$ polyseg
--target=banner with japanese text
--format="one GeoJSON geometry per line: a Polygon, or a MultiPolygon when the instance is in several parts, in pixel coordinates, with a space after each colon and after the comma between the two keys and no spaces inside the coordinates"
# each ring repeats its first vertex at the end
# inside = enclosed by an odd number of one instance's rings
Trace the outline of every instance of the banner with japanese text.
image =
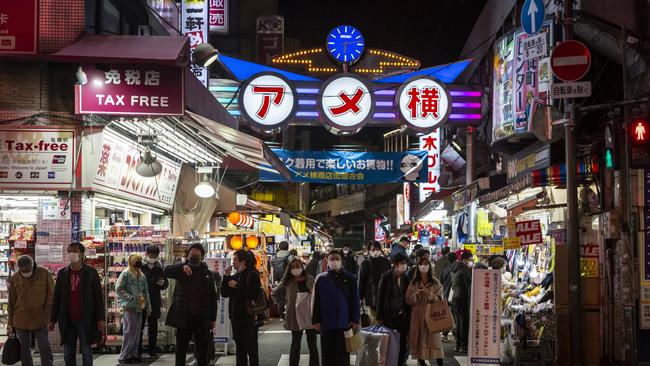
{"type": "Polygon", "coordinates": [[[470,315],[468,365],[500,365],[501,327],[501,308],[500,304],[501,298],[501,277],[500,270],[490,270],[476,269],[472,271],[472,281],[470,315]]]}
{"type": "Polygon", "coordinates": [[[21,0],[19,1],[4,1],[0,2],[0,54],[35,54],[37,51],[37,36],[38,0],[21,0]]]}
{"type": "MultiPolygon", "coordinates": [[[[190,57],[198,45],[204,43],[208,43],[209,27],[209,7],[208,0],[183,0],[182,5],[182,22],[181,26],[183,35],[189,37],[190,47],[190,57]]],[[[209,74],[207,69],[191,62],[190,67],[193,74],[207,87],[208,85],[209,74]]]]}
{"type": "MultiPolygon", "coordinates": [[[[426,162],[427,151],[387,152],[358,152],[336,151],[292,151],[281,149],[273,149],[273,151],[292,174],[292,182],[303,182],[341,184],[366,184],[410,182],[426,182],[428,170],[426,162]]],[[[287,181],[284,177],[278,174],[265,171],[260,171],[260,180],[268,182],[278,182],[287,181]]]]}
{"type": "Polygon", "coordinates": [[[419,195],[420,203],[424,202],[431,194],[440,191],[440,184],[439,180],[441,171],[441,148],[440,131],[438,128],[426,135],[420,136],[419,141],[419,149],[427,152],[427,172],[425,182],[419,185],[419,195]]]}
{"type": "MultiPolygon", "coordinates": [[[[217,319],[215,323],[215,327],[213,330],[215,343],[224,344],[228,343],[232,339],[229,312],[229,299],[220,296],[218,302],[218,308],[217,319]]],[[[206,258],[205,261],[209,268],[213,273],[218,272],[222,277],[226,275],[225,270],[230,264],[230,258],[206,258]]],[[[214,255],[214,253],[209,253],[208,256],[214,255]]]]}
{"type": "Polygon", "coordinates": [[[228,0],[209,0],[209,28],[211,32],[227,33],[229,28],[228,19],[228,0]]]}

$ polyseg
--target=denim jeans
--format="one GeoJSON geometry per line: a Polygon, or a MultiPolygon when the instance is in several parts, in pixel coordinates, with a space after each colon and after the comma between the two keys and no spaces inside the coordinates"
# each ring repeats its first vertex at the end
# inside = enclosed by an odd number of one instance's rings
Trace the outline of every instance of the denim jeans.
{"type": "Polygon", "coordinates": [[[53,354],[48,339],[48,331],[45,325],[43,327],[36,330],[30,330],[16,329],[17,336],[21,345],[21,364],[24,366],[33,366],[33,361],[31,349],[32,335],[35,337],[37,342],[42,366],[53,366],[53,354]]]}
{"type": "Polygon", "coordinates": [[[93,358],[91,345],[88,341],[88,337],[85,331],[84,325],[82,320],[77,321],[69,321],[66,327],[64,343],[64,360],[66,366],[76,366],[76,356],[77,340],[79,340],[81,355],[82,353],[82,366],[93,366],[93,358]]]}

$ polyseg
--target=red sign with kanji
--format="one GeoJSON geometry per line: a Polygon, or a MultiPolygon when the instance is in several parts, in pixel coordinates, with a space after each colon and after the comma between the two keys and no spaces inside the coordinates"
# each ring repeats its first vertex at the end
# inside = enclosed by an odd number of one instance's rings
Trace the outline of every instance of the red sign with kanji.
{"type": "Polygon", "coordinates": [[[425,133],[430,132],[444,123],[449,116],[451,109],[451,98],[445,87],[441,82],[429,77],[421,77],[403,84],[396,95],[396,104],[400,117],[404,123],[415,129],[425,133]]]}
{"type": "Polygon", "coordinates": [[[35,54],[37,51],[37,8],[37,0],[5,0],[0,2],[0,54],[35,54]]]}

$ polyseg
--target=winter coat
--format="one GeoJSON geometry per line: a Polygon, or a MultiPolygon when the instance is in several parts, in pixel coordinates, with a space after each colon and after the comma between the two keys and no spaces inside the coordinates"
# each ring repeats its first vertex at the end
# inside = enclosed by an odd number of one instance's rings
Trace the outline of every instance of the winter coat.
{"type": "Polygon", "coordinates": [[[444,256],[442,256],[435,261],[434,268],[434,274],[436,278],[440,280],[442,277],[443,272],[445,268],[449,267],[451,265],[448,259],[444,256]]]}
{"type": "MultiPolygon", "coordinates": [[[[98,322],[105,321],[105,316],[106,312],[103,293],[101,285],[101,281],[97,272],[93,267],[83,264],[80,270],[80,276],[82,319],[86,336],[86,341],[91,344],[98,343],[101,339],[100,331],[98,328],[98,322]]],[[[50,319],[53,324],[58,322],[61,342],[61,345],[66,338],[66,332],[69,331],[68,320],[70,308],[70,298],[71,286],[70,281],[72,269],[68,266],[61,269],[57,274],[54,292],[54,297],[50,319]]]]}
{"type": "Polygon", "coordinates": [[[453,293],[452,302],[456,303],[460,303],[465,302],[469,304],[470,293],[471,287],[471,268],[467,265],[461,261],[457,261],[452,265],[451,272],[451,280],[453,293]]]}
{"type": "Polygon", "coordinates": [[[345,253],[343,256],[343,268],[349,272],[356,276],[358,275],[358,270],[359,270],[355,255],[352,251],[349,251],[347,255],[345,253]]]}
{"type": "Polygon", "coordinates": [[[276,255],[276,257],[271,260],[271,265],[273,272],[273,281],[277,282],[281,281],[283,277],[286,270],[286,266],[288,265],[290,253],[286,250],[280,250],[276,255]]]}
{"type": "Polygon", "coordinates": [[[137,312],[145,312],[147,315],[151,313],[151,305],[149,296],[149,292],[147,284],[147,280],[144,274],[135,275],[127,268],[119,275],[116,285],[116,291],[121,307],[125,310],[133,310],[137,312]],[[138,300],[139,296],[144,296],[144,310],[141,306],[138,300]]]}
{"type": "Polygon", "coordinates": [[[381,256],[376,258],[369,256],[367,260],[363,262],[361,268],[359,276],[359,297],[364,300],[365,304],[372,309],[376,309],[376,302],[378,286],[382,275],[387,271],[391,269],[391,264],[387,257],[381,256]]]}
{"type": "Polygon", "coordinates": [[[222,290],[222,296],[225,298],[230,298],[229,305],[229,315],[233,326],[242,325],[254,325],[257,317],[247,314],[246,309],[248,302],[256,300],[262,290],[259,273],[251,269],[247,268],[245,270],[232,276],[224,276],[222,290]],[[232,280],[237,281],[237,287],[231,288],[227,283],[232,280]]]}
{"type": "Polygon", "coordinates": [[[47,325],[50,320],[54,291],[54,282],[52,276],[48,270],[35,264],[33,275],[29,278],[24,277],[18,272],[11,276],[9,284],[8,324],[16,329],[27,330],[37,330],[47,325]]]}
{"type": "Polygon", "coordinates": [[[401,252],[402,254],[403,252],[406,257],[408,266],[412,266],[413,262],[407,253],[405,248],[403,247],[398,243],[394,243],[391,247],[391,251],[389,256],[391,259],[395,257],[396,254],[401,252]]]}
{"type": "Polygon", "coordinates": [[[403,322],[410,320],[410,308],[406,303],[406,292],[410,282],[409,278],[404,274],[400,279],[399,288],[397,284],[397,279],[394,274],[394,270],[392,269],[382,275],[378,288],[377,301],[377,320],[383,321],[384,325],[394,329],[403,327],[403,322]]]}
{"type": "Polygon", "coordinates": [[[169,282],[167,278],[165,278],[163,269],[160,262],[157,260],[151,268],[148,264],[143,265],[142,270],[146,277],[148,287],[151,306],[151,318],[159,319],[161,315],[161,308],[162,304],[161,297],[161,291],[167,289],[169,282]],[[164,282],[161,287],[157,282],[159,278],[163,278],[164,282]]]}
{"type": "Polygon", "coordinates": [[[435,279],[424,286],[421,281],[411,281],[406,293],[406,301],[411,307],[411,313],[409,335],[409,350],[412,358],[424,360],[440,359],[444,359],[444,352],[440,332],[430,332],[426,323],[427,309],[427,303],[435,301],[439,301],[442,294],[442,287],[439,280],[435,279]],[[423,293],[417,294],[418,290],[423,290],[423,293]]]}
{"type": "Polygon", "coordinates": [[[323,272],[323,261],[327,262],[327,257],[321,252],[315,252],[312,257],[311,262],[306,266],[306,271],[315,278],[318,275],[323,272]]]}
{"type": "Polygon", "coordinates": [[[442,284],[443,288],[443,291],[444,299],[449,300],[449,296],[451,291],[452,282],[451,277],[451,270],[455,261],[454,261],[442,271],[442,277],[439,279],[442,284]]]}
{"type": "MultiPolygon", "coordinates": [[[[286,314],[284,324],[284,329],[292,331],[297,331],[302,330],[298,324],[295,307],[296,303],[297,295],[299,291],[298,281],[293,277],[287,284],[281,283],[274,289],[273,293],[274,299],[278,295],[284,295],[282,300],[286,305],[286,314]]],[[[305,284],[309,291],[313,293],[314,279],[311,275],[305,273],[306,278],[305,280],[305,284]]]]}
{"type": "Polygon", "coordinates": [[[199,301],[202,311],[207,321],[213,322],[216,321],[217,311],[217,306],[216,287],[212,273],[204,262],[197,267],[191,267],[193,272],[192,276],[188,276],[183,270],[184,264],[169,265],[164,268],[164,274],[167,278],[176,280],[170,308],[166,318],[166,325],[171,327],[184,329],[191,327],[188,323],[190,315],[190,302],[199,301]],[[192,281],[201,281],[200,287],[205,290],[200,295],[193,298],[190,296],[192,281]]]}
{"type": "Polygon", "coordinates": [[[350,323],[360,324],[360,304],[355,276],[344,270],[336,271],[330,270],[321,274],[315,279],[313,299],[312,324],[320,324],[322,330],[335,330],[348,329],[350,323]]]}

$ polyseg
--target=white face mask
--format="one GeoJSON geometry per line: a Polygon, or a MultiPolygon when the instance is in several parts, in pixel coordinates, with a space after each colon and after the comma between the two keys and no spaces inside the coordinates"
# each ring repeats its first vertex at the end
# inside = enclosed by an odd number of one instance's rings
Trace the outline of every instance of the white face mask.
{"type": "Polygon", "coordinates": [[[151,264],[152,264],[156,263],[157,259],[157,258],[146,257],[146,261],[151,264]]]}
{"type": "Polygon", "coordinates": [[[343,253],[346,254],[348,254],[350,250],[348,249],[343,249],[343,253]]]}
{"type": "Polygon", "coordinates": [[[342,262],[339,260],[333,260],[328,262],[328,265],[330,269],[336,271],[340,270],[342,266],[342,262]]]}
{"type": "Polygon", "coordinates": [[[418,265],[418,270],[422,273],[427,273],[429,271],[430,267],[429,265],[418,265]]]}
{"type": "Polygon", "coordinates": [[[70,253],[68,253],[68,259],[71,264],[78,263],[80,260],[80,253],[72,252],[70,253]]]}
{"type": "Polygon", "coordinates": [[[298,277],[302,275],[303,271],[301,268],[296,268],[298,269],[291,269],[291,273],[294,277],[298,277]]]}
{"type": "Polygon", "coordinates": [[[26,278],[30,278],[32,276],[33,272],[34,271],[31,271],[27,272],[20,272],[23,277],[26,278]]]}
{"type": "Polygon", "coordinates": [[[371,254],[372,257],[375,258],[379,257],[381,253],[381,251],[379,251],[375,250],[377,251],[372,251],[371,254]]]}

